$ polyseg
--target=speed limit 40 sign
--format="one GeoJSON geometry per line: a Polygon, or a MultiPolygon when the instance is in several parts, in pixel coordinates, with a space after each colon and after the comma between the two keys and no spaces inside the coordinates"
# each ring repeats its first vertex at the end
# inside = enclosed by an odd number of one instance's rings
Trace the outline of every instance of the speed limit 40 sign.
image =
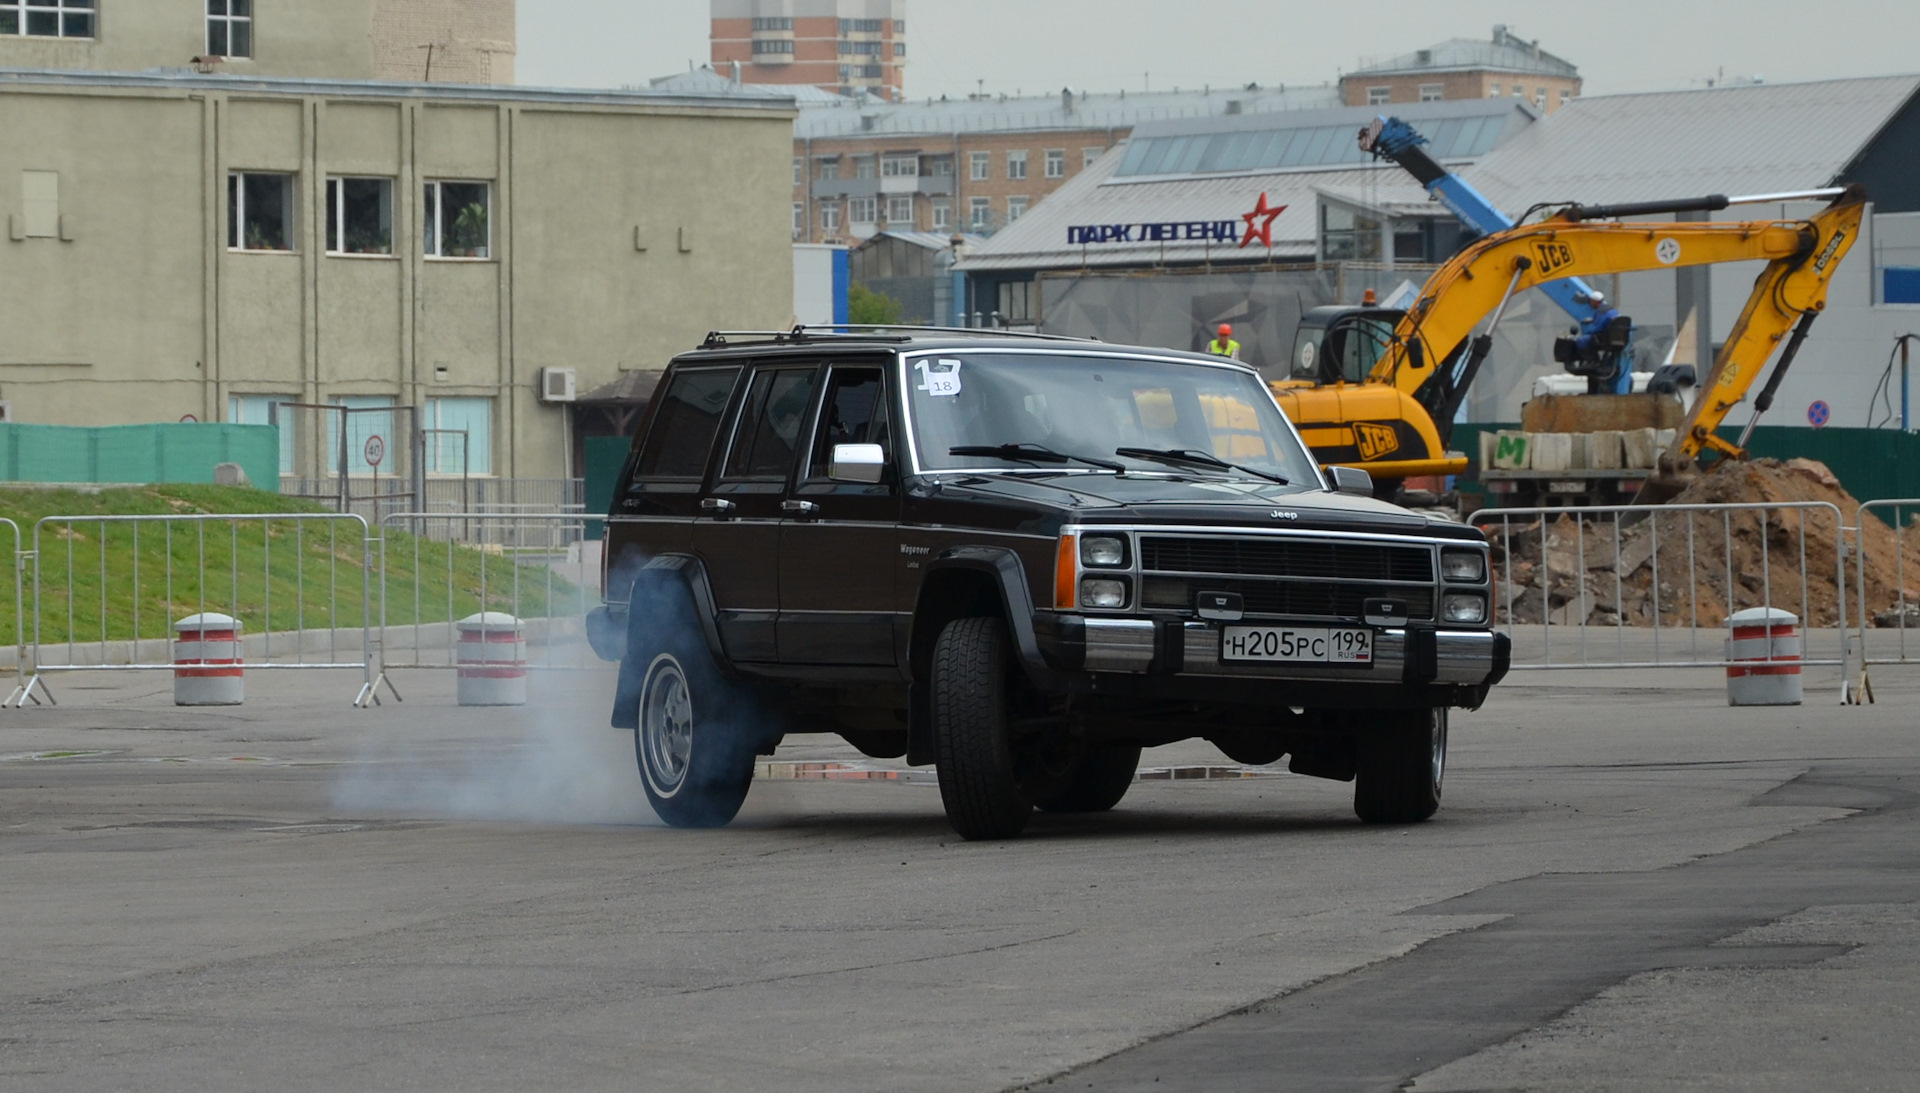
{"type": "Polygon", "coordinates": [[[379,434],[369,436],[363,448],[364,458],[368,465],[376,468],[383,463],[385,452],[385,441],[379,434]]]}

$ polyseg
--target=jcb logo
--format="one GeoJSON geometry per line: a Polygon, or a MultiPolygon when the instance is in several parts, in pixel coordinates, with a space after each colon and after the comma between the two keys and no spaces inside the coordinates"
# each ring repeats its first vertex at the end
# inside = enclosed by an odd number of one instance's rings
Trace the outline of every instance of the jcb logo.
{"type": "Polygon", "coordinates": [[[1354,427],[1355,440],[1362,460],[1374,460],[1397,451],[1399,447],[1399,439],[1395,430],[1388,426],[1371,423],[1357,423],[1354,427]]]}
{"type": "Polygon", "coordinates": [[[1550,273],[1573,263],[1573,256],[1570,246],[1564,243],[1543,241],[1534,243],[1537,266],[1542,273],[1550,273]]]}

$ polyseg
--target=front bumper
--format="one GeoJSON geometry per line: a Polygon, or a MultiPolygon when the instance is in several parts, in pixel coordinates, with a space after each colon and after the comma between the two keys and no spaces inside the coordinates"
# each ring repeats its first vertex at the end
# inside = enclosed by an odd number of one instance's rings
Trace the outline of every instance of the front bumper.
{"type": "Polygon", "coordinates": [[[1456,630],[1416,624],[1400,628],[1376,629],[1371,665],[1222,662],[1219,625],[1179,618],[1098,618],[1072,614],[1045,613],[1035,617],[1036,640],[1043,656],[1053,670],[1198,679],[1263,680],[1369,685],[1383,684],[1489,686],[1503,678],[1510,667],[1511,643],[1507,634],[1481,630],[1456,630]]]}

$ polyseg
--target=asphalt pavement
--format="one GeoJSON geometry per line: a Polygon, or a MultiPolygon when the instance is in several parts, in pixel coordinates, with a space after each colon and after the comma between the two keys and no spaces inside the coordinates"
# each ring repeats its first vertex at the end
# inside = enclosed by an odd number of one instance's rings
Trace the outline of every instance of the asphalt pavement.
{"type": "Polygon", "coordinates": [[[1920,1000],[1918,672],[1876,674],[1877,706],[1838,707],[1835,680],[1810,675],[1808,706],[1731,710],[1712,671],[1516,673],[1482,712],[1456,714],[1444,807],[1430,824],[1369,829],[1351,818],[1350,785],[1235,770],[1203,743],[1156,750],[1145,761],[1167,777],[1141,781],[1111,815],[1038,818],[1020,841],[968,844],[950,834],[928,778],[861,758],[831,736],[791,737],[770,762],[733,827],[702,833],[659,828],[640,794],[628,735],[603,728],[610,675],[542,674],[527,709],[459,709],[450,672],[400,675],[405,702],[354,711],[350,674],[254,672],[242,708],[175,709],[165,675],[72,674],[52,680],[60,706],[0,713],[0,1089],[572,1089],[996,1090],[1013,1088],[1417,1090],[1901,1088],[1920,1065],[1910,1032],[1920,1000]]]}

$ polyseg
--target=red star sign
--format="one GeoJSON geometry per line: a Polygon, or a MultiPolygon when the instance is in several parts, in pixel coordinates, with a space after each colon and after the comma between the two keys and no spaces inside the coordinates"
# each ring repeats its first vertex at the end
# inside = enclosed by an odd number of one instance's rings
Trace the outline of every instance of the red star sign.
{"type": "Polygon", "coordinates": [[[1284,205],[1273,207],[1268,206],[1267,195],[1263,192],[1260,196],[1254,210],[1241,216],[1247,225],[1246,233],[1238,246],[1243,249],[1247,247],[1257,238],[1263,246],[1271,248],[1271,229],[1273,221],[1288,207],[1284,205]]]}

